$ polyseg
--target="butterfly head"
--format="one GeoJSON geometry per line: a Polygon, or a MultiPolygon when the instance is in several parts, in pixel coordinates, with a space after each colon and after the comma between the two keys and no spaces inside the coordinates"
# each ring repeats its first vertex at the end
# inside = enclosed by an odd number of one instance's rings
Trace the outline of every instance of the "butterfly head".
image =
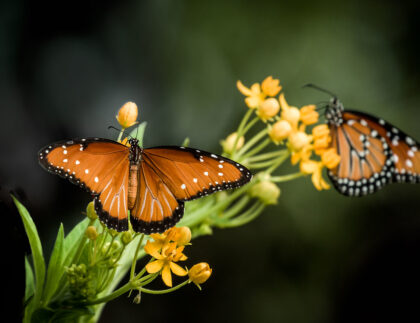
{"type": "Polygon", "coordinates": [[[141,160],[141,155],[142,157],[143,149],[139,146],[138,142],[139,143],[138,139],[134,138],[130,138],[128,141],[128,142],[130,145],[130,152],[129,159],[131,163],[136,164],[141,160]]]}
{"type": "Polygon", "coordinates": [[[325,115],[326,118],[329,124],[334,124],[332,125],[340,126],[343,122],[342,113],[344,109],[344,108],[343,104],[339,101],[337,97],[333,96],[330,100],[326,108],[325,115]]]}

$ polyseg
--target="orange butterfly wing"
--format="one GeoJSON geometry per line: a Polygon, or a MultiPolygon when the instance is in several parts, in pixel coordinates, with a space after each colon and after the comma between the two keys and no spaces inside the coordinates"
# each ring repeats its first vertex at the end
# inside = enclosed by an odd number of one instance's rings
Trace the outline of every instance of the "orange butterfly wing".
{"type": "Polygon", "coordinates": [[[129,151],[127,147],[111,140],[96,138],[86,138],[86,139],[62,141],[49,145],[40,150],[38,157],[40,163],[48,172],[58,175],[83,188],[95,196],[95,208],[101,221],[105,223],[108,227],[121,231],[128,229],[127,193],[128,189],[129,155],[129,151]]]}
{"type": "Polygon", "coordinates": [[[389,182],[410,182],[415,183],[420,181],[420,155],[418,151],[419,144],[401,131],[383,120],[364,113],[353,111],[346,111],[342,113],[343,123],[339,126],[329,124],[332,136],[332,145],[337,151],[341,158],[340,164],[328,173],[334,185],[341,194],[352,196],[360,196],[375,192],[389,182]]]}
{"type": "Polygon", "coordinates": [[[136,203],[131,213],[130,220],[134,230],[148,234],[154,232],[162,232],[176,224],[184,214],[184,202],[222,190],[241,186],[250,181],[252,175],[245,167],[231,160],[215,154],[196,149],[172,146],[144,149],[142,156],[142,162],[139,168],[139,183],[136,203]]]}
{"type": "Polygon", "coordinates": [[[137,190],[137,198],[130,215],[130,221],[134,231],[148,234],[156,232],[163,232],[177,223],[183,215],[184,211],[184,202],[178,201],[172,192],[155,171],[144,160],[139,168],[138,175],[139,180],[137,190]]]}
{"type": "Polygon", "coordinates": [[[154,170],[163,181],[178,200],[186,201],[201,197],[219,191],[233,188],[241,186],[251,181],[252,175],[247,168],[225,157],[197,149],[172,146],[145,149],[143,154],[144,162],[154,169],[154,170]]]}

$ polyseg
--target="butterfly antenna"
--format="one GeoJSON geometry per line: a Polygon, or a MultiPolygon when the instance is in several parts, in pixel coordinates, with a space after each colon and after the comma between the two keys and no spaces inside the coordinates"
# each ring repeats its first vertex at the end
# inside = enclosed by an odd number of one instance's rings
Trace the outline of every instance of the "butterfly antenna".
{"type": "MultiPolygon", "coordinates": [[[[111,129],[115,130],[119,132],[121,132],[121,129],[119,129],[113,126],[108,126],[108,130],[111,129]]],[[[122,130],[124,136],[125,134],[125,130],[126,129],[122,130]]],[[[131,137],[128,133],[126,136],[131,138],[131,137]]]]}
{"type": "Polygon", "coordinates": [[[310,83],[303,85],[303,88],[307,87],[312,88],[314,89],[328,94],[335,98],[338,97],[335,94],[323,88],[311,83],[310,83]]]}

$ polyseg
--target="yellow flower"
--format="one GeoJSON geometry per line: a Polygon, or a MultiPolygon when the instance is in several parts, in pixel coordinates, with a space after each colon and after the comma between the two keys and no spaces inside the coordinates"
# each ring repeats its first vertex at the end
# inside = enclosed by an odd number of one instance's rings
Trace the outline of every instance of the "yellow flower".
{"type": "Polygon", "coordinates": [[[176,247],[176,243],[174,242],[163,247],[162,252],[153,252],[152,256],[158,260],[156,260],[147,264],[146,267],[147,272],[153,274],[161,271],[162,279],[166,286],[172,287],[172,279],[171,272],[178,276],[183,276],[187,275],[187,271],[175,263],[177,262],[186,260],[187,258],[183,253],[184,246],[176,247]]]}
{"type": "Polygon", "coordinates": [[[314,140],[314,149],[316,154],[320,155],[329,147],[331,140],[330,136],[325,136],[314,140]]]}
{"type": "Polygon", "coordinates": [[[138,111],[137,105],[133,102],[126,102],[120,109],[117,116],[116,117],[119,123],[123,129],[126,128],[130,127],[137,123],[138,111]]]}
{"type": "MultiPolygon", "coordinates": [[[[220,142],[222,146],[225,153],[230,154],[233,152],[236,139],[238,136],[236,132],[235,132],[231,134],[224,140],[223,140],[220,142]]],[[[235,149],[238,150],[244,145],[245,140],[244,136],[241,136],[238,140],[235,149]]]]}
{"type": "Polygon", "coordinates": [[[188,273],[189,277],[189,280],[194,283],[198,286],[203,283],[207,281],[210,276],[211,276],[212,270],[208,264],[208,263],[203,262],[195,265],[190,269],[188,273]]]}
{"type": "Polygon", "coordinates": [[[300,161],[304,161],[309,160],[312,154],[312,145],[305,145],[301,150],[292,152],[291,161],[292,165],[294,165],[298,163],[300,161]]]}
{"type": "Polygon", "coordinates": [[[281,142],[289,136],[292,130],[292,128],[289,122],[285,120],[279,120],[271,127],[269,131],[269,135],[275,144],[279,144],[281,142]]]}
{"type": "Polygon", "coordinates": [[[237,87],[240,92],[244,95],[246,96],[245,101],[245,102],[249,108],[254,109],[258,107],[263,101],[266,95],[262,92],[259,83],[255,83],[249,88],[245,87],[242,83],[242,82],[238,80],[237,83],[237,87]]]}
{"type": "Polygon", "coordinates": [[[256,113],[264,122],[274,117],[278,113],[280,109],[279,102],[274,98],[269,98],[265,100],[264,100],[259,107],[256,113]]]}
{"type": "Polygon", "coordinates": [[[279,97],[279,100],[282,111],[281,116],[282,118],[290,123],[294,129],[297,129],[300,116],[300,112],[298,108],[291,106],[290,107],[285,99],[284,94],[285,93],[281,93],[279,97]]]}
{"type": "Polygon", "coordinates": [[[301,172],[305,174],[312,174],[311,179],[314,185],[317,190],[327,189],[331,188],[330,187],[326,181],[322,178],[322,170],[324,166],[322,162],[317,162],[312,160],[308,160],[306,161],[302,161],[300,165],[301,172]]]}
{"type": "Polygon", "coordinates": [[[330,131],[327,125],[326,124],[322,124],[322,125],[315,126],[312,130],[312,134],[314,138],[314,140],[316,140],[323,137],[328,136],[329,136],[330,132],[330,131]]]}
{"type": "Polygon", "coordinates": [[[280,81],[277,79],[273,79],[272,76],[268,76],[262,83],[261,86],[262,90],[266,95],[271,96],[275,96],[281,91],[282,87],[282,86],[279,85],[280,81]]]}
{"type": "Polygon", "coordinates": [[[341,158],[340,157],[336,152],[335,148],[330,148],[323,153],[321,157],[322,162],[327,168],[332,169],[338,166],[339,163],[341,158]]]}
{"type": "Polygon", "coordinates": [[[191,231],[188,226],[185,226],[181,227],[174,227],[168,230],[168,238],[172,241],[176,242],[178,246],[183,246],[188,244],[191,240],[191,235],[192,237],[191,231]]]}
{"type": "Polygon", "coordinates": [[[317,111],[315,111],[316,107],[315,105],[305,105],[307,106],[303,106],[300,110],[300,118],[302,122],[306,125],[308,125],[315,124],[317,121],[318,123],[319,115],[317,111]]]}
{"type": "Polygon", "coordinates": [[[304,146],[309,145],[312,140],[312,136],[311,136],[307,134],[303,131],[295,131],[297,132],[292,132],[289,137],[289,146],[293,151],[297,151],[301,150],[304,146]]]}

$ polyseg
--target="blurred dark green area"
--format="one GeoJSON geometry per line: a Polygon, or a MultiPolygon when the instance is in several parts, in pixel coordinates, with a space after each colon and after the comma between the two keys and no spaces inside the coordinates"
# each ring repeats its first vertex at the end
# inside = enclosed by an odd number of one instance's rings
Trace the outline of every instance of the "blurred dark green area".
{"type": "MultiPolygon", "coordinates": [[[[1,149],[0,170],[2,229],[11,234],[2,263],[8,262],[11,301],[18,303],[23,296],[23,256],[29,249],[20,220],[8,196],[10,190],[15,192],[32,214],[49,253],[59,223],[64,222],[67,231],[82,218],[81,212],[89,201],[89,196],[74,186],[43,171],[37,164],[36,153],[45,144],[66,138],[92,136],[117,138],[106,126],[116,125],[115,114],[124,101],[133,100],[140,106],[140,120],[148,120],[145,145],[179,144],[189,135],[192,146],[220,153],[219,141],[233,131],[246,109],[235,84],[238,79],[249,85],[271,75],[280,78],[289,104],[298,106],[329,100],[326,95],[300,86],[311,81],[336,93],[346,106],[382,117],[420,140],[420,74],[418,61],[419,45],[419,9],[417,1],[208,1],[21,1],[9,1],[0,3],[0,65],[1,149]]],[[[215,231],[213,236],[199,238],[186,251],[190,258],[188,264],[206,260],[214,268],[213,275],[200,293],[193,285],[165,296],[144,295],[139,306],[124,296],[106,306],[101,322],[210,321],[275,322],[350,322],[419,321],[420,239],[419,185],[391,185],[376,194],[362,198],[346,198],[333,191],[317,192],[307,178],[281,185],[282,194],[277,206],[268,208],[260,218],[243,228],[215,231]]],[[[14,313],[20,313],[20,303],[14,313]]]]}

